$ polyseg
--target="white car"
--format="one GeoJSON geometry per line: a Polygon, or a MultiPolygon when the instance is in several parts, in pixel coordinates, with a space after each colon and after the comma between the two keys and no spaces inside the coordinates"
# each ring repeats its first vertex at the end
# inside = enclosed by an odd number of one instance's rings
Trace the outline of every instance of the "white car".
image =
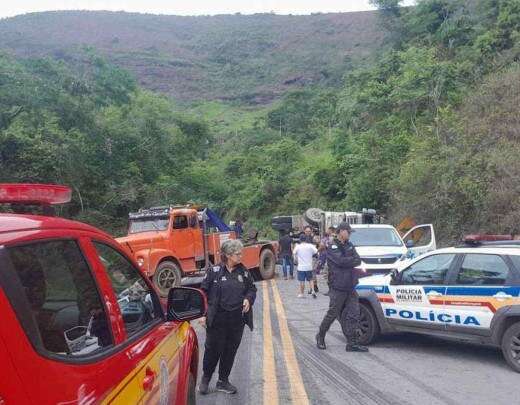
{"type": "Polygon", "coordinates": [[[370,274],[386,274],[395,269],[401,268],[405,265],[413,258],[436,249],[436,243],[434,230],[432,224],[427,224],[415,226],[402,238],[394,227],[390,225],[378,224],[352,224],[351,226],[354,231],[350,238],[362,260],[361,268],[370,274]]]}
{"type": "Polygon", "coordinates": [[[490,344],[501,348],[505,359],[515,371],[520,372],[520,241],[477,243],[430,252],[413,260],[400,271],[362,278],[356,288],[360,301],[360,343],[369,344],[381,333],[396,332],[412,332],[476,343],[490,344]]]}

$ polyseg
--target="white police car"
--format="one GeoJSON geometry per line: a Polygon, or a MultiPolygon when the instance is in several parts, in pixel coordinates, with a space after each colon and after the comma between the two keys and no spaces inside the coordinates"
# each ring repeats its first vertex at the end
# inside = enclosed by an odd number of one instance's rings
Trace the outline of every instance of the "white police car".
{"type": "Polygon", "coordinates": [[[401,331],[433,335],[476,343],[491,344],[500,347],[507,362],[515,371],[520,372],[520,241],[498,241],[488,235],[474,235],[467,238],[463,246],[442,249],[427,253],[415,259],[401,270],[385,275],[376,275],[361,279],[357,288],[361,306],[361,343],[369,344],[381,333],[401,331]]]}

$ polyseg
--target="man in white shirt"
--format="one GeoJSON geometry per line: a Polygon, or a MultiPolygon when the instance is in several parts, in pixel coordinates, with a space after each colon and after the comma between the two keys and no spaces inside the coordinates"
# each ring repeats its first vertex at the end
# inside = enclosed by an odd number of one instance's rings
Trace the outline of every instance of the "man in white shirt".
{"type": "Polygon", "coordinates": [[[313,298],[316,298],[316,294],[314,291],[313,268],[313,256],[317,254],[318,251],[316,247],[312,242],[312,237],[302,235],[300,242],[294,249],[293,252],[294,257],[297,262],[297,277],[300,284],[300,292],[298,295],[299,298],[304,298],[305,281],[309,281],[313,298]]]}

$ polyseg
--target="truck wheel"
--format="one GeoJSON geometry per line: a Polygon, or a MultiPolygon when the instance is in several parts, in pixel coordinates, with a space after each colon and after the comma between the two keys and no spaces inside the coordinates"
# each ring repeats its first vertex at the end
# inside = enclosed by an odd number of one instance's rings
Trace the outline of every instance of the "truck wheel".
{"type": "Polygon", "coordinates": [[[505,332],[502,338],[501,348],[505,359],[510,366],[517,372],[520,372],[520,322],[516,322],[509,327],[505,332]]]}
{"type": "Polygon", "coordinates": [[[304,216],[304,218],[309,224],[318,226],[321,222],[324,211],[318,208],[311,208],[307,209],[303,216],[304,216]]]}
{"type": "Polygon", "coordinates": [[[159,264],[157,268],[153,277],[153,282],[162,297],[167,297],[169,290],[173,287],[177,287],[181,285],[181,279],[182,275],[181,271],[179,267],[175,262],[166,261],[159,264]]]}
{"type": "Polygon", "coordinates": [[[376,339],[380,332],[380,328],[375,315],[373,311],[366,304],[360,303],[360,318],[358,335],[359,343],[363,345],[367,345],[371,343],[376,339]]]}
{"type": "Polygon", "coordinates": [[[259,260],[259,270],[261,275],[263,279],[270,279],[274,277],[275,271],[275,261],[276,261],[274,253],[270,249],[266,249],[261,252],[259,260]]]}

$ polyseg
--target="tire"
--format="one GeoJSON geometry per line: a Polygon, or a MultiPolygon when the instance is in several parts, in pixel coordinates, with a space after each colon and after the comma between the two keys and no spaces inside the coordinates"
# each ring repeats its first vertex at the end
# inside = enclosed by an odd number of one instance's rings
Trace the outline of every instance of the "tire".
{"type": "Polygon", "coordinates": [[[169,292],[170,288],[180,286],[181,284],[182,273],[179,267],[176,263],[170,261],[166,261],[159,264],[153,276],[153,282],[159,293],[161,297],[167,297],[169,292]]]}
{"type": "Polygon", "coordinates": [[[308,208],[304,214],[304,218],[308,223],[312,225],[319,226],[320,222],[321,222],[324,211],[318,208],[308,208]]]}
{"type": "Polygon", "coordinates": [[[191,372],[189,375],[188,388],[186,405],[196,405],[196,380],[191,372]]]}
{"type": "Polygon", "coordinates": [[[263,279],[269,279],[274,278],[276,261],[275,256],[272,250],[268,249],[264,249],[260,254],[259,263],[259,271],[263,279]]]}
{"type": "Polygon", "coordinates": [[[378,322],[376,317],[374,313],[370,307],[366,304],[360,302],[360,318],[358,336],[359,343],[362,345],[367,345],[371,343],[379,336],[380,330],[378,322]]]}
{"type": "Polygon", "coordinates": [[[516,322],[509,327],[505,332],[502,338],[501,347],[504,358],[511,368],[517,372],[520,372],[520,322],[516,322]]]}

